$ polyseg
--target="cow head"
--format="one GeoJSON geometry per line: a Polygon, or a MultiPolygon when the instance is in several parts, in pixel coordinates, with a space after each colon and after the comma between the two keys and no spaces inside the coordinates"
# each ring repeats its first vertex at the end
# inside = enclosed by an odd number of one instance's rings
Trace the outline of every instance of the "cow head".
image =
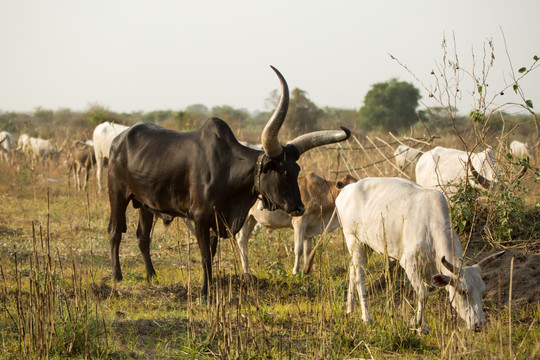
{"type": "Polygon", "coordinates": [[[460,269],[452,264],[443,256],[441,261],[445,268],[452,272],[453,276],[448,276],[441,274],[434,275],[432,279],[433,286],[442,287],[446,287],[448,291],[452,305],[459,315],[466,323],[469,330],[479,331],[483,328],[486,322],[483,312],[482,303],[482,299],[486,286],[481,276],[481,267],[487,265],[488,263],[504,254],[504,251],[500,251],[485,258],[473,266],[464,266],[460,269]]]}
{"type": "Polygon", "coordinates": [[[279,143],[278,136],[279,132],[287,113],[289,101],[289,92],[287,84],[284,78],[278,70],[272,67],[281,82],[281,96],[277,107],[262,133],[261,140],[263,151],[257,161],[255,173],[255,191],[261,195],[263,207],[272,210],[281,209],[294,216],[301,216],[305,210],[301,197],[297,179],[300,169],[296,162],[302,153],[314,147],[346,140],[350,135],[350,130],[343,128],[337,131],[317,131],[300,136],[283,146],[279,143]]]}
{"type": "Polygon", "coordinates": [[[356,178],[349,174],[347,174],[341,179],[337,181],[336,185],[336,189],[341,190],[347,185],[358,181],[356,178]]]}

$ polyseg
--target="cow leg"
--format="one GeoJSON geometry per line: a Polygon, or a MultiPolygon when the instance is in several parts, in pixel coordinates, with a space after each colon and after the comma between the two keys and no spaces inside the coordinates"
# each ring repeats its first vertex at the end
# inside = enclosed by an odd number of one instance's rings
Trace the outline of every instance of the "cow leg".
{"type": "Polygon", "coordinates": [[[98,192],[101,193],[102,189],[101,183],[102,171],[104,160],[101,156],[96,156],[96,175],[98,188],[98,192]]]}
{"type": "Polygon", "coordinates": [[[137,236],[139,243],[139,248],[142,254],[146,269],[147,279],[149,282],[156,277],[156,273],[151,260],[150,254],[151,232],[153,225],[154,217],[152,212],[151,212],[142,205],[139,209],[139,221],[137,231],[137,236]]]}
{"type": "Polygon", "coordinates": [[[85,174],[83,186],[82,185],[83,190],[86,190],[89,178],[89,173],[90,169],[89,166],[85,166],[84,168],[85,174]]]}
{"type": "Polygon", "coordinates": [[[236,234],[236,239],[240,254],[240,258],[243,270],[247,274],[251,273],[251,271],[248,259],[248,251],[247,246],[249,238],[254,228],[257,223],[256,219],[252,216],[248,215],[247,219],[246,219],[244,224],[237,235],[236,234]]]}
{"type": "MultiPolygon", "coordinates": [[[[307,264],[308,260],[312,250],[312,246],[313,238],[311,237],[304,237],[304,245],[303,252],[304,260],[304,264],[307,264]]],[[[319,239],[322,240],[322,239],[323,238],[319,239]]]]}
{"type": "Polygon", "coordinates": [[[199,221],[195,220],[195,227],[197,239],[201,256],[202,267],[203,273],[203,277],[201,289],[201,295],[203,298],[207,298],[209,294],[209,284],[212,279],[212,257],[211,250],[209,224],[205,221],[199,221]]]}
{"type": "Polygon", "coordinates": [[[306,253],[304,247],[304,241],[306,224],[305,224],[300,221],[293,221],[294,235],[294,244],[295,260],[293,270],[293,274],[297,274],[300,269],[300,260],[303,254],[305,254],[306,258],[309,257],[309,252],[306,253]]]}
{"type": "Polygon", "coordinates": [[[347,313],[354,311],[354,289],[356,288],[360,301],[360,305],[362,310],[362,320],[365,322],[371,322],[372,318],[369,311],[367,303],[367,294],[365,282],[365,275],[366,257],[362,245],[357,245],[355,250],[353,251],[351,261],[349,272],[349,284],[347,304],[347,313]]]}
{"type": "Polygon", "coordinates": [[[77,180],[75,167],[74,165],[70,167],[69,172],[70,170],[70,175],[74,176],[73,177],[73,184],[75,187],[76,189],[77,180]]]}
{"type": "Polygon", "coordinates": [[[81,190],[80,178],[81,176],[81,167],[77,162],[75,166],[76,188],[77,190],[81,190]]]}
{"type": "Polygon", "coordinates": [[[119,249],[122,235],[127,229],[125,213],[129,202],[122,194],[120,191],[110,191],[109,195],[111,211],[108,229],[111,252],[111,258],[113,270],[113,277],[116,282],[121,281],[123,278],[119,258],[119,249]]]}
{"type": "Polygon", "coordinates": [[[401,266],[404,268],[408,278],[412,286],[415,291],[417,298],[418,305],[416,317],[413,321],[420,329],[424,327],[424,305],[427,294],[427,291],[418,268],[418,264],[415,256],[413,254],[412,256],[404,257],[402,261],[400,261],[401,266]]]}
{"type": "Polygon", "coordinates": [[[89,178],[89,169],[86,169],[85,172],[85,174],[83,186],[83,190],[86,190],[88,184],[89,178]]]}

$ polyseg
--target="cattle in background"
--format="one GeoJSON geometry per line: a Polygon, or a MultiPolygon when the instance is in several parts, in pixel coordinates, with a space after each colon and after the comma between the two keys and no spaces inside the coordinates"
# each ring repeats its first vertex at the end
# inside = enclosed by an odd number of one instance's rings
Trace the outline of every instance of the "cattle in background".
{"type": "MultiPolygon", "coordinates": [[[[441,191],[449,198],[456,193],[464,180],[468,179],[470,186],[481,189],[489,189],[497,185],[499,181],[498,176],[498,168],[495,159],[493,150],[490,148],[478,153],[471,153],[469,162],[469,155],[466,151],[441,147],[435,147],[435,148],[423,154],[419,159],[416,165],[416,182],[420,185],[424,187],[437,189],[441,191]]],[[[527,168],[523,167],[517,177],[523,176],[527,168]]]]}
{"type": "Polygon", "coordinates": [[[1,131],[0,134],[0,147],[1,157],[6,162],[10,161],[12,153],[13,147],[13,138],[11,134],[9,132],[5,131],[1,131]]]}
{"type": "Polygon", "coordinates": [[[467,266],[463,263],[463,252],[461,244],[450,222],[448,204],[443,194],[437,190],[423,188],[411,181],[400,178],[366,178],[344,188],[336,199],[336,211],[352,258],[350,263],[347,308],[348,314],[354,310],[354,291],[356,290],[360,299],[363,321],[368,322],[372,320],[368,309],[365,276],[366,257],[363,245],[367,245],[376,252],[397,260],[404,270],[417,295],[418,307],[415,322],[423,331],[424,327],[424,303],[428,294],[426,284],[446,288],[453,307],[471,330],[480,330],[486,321],[482,310],[482,297],[485,287],[481,274],[481,267],[504,252],[500,252],[484,259],[475,265],[467,266]]]}
{"type": "Polygon", "coordinates": [[[276,109],[263,130],[261,140],[264,151],[253,150],[240,144],[227,124],[222,119],[210,118],[198,130],[180,133],[151,124],[139,123],[125,131],[113,140],[109,160],[108,181],[111,213],[109,228],[114,281],[121,281],[122,275],[119,259],[119,248],[122,235],[127,229],[125,212],[130,200],[139,211],[139,220],[137,234],[149,281],[156,275],[150,256],[150,236],[155,215],[169,224],[175,217],[184,217],[193,221],[201,258],[203,273],[201,296],[207,296],[212,275],[212,259],[216,251],[218,237],[234,236],[241,228],[251,207],[260,195],[265,208],[272,210],[280,209],[295,216],[301,216],[305,210],[300,194],[297,179],[300,168],[296,161],[306,151],[314,147],[346,140],[350,135],[350,130],[322,131],[305,134],[282,146],[278,139],[279,131],[286,116],[289,100],[289,92],[284,77],[273,67],[280,81],[282,94],[276,109]]]}
{"type": "Polygon", "coordinates": [[[531,159],[534,159],[535,152],[533,147],[528,144],[529,143],[525,143],[515,140],[511,142],[510,147],[510,151],[512,155],[515,160],[525,159],[528,163],[531,159]]]}
{"type": "Polygon", "coordinates": [[[102,173],[105,162],[109,157],[112,140],[118,135],[130,127],[109,122],[105,122],[96,126],[93,133],[93,141],[96,164],[96,175],[98,188],[98,192],[101,192],[102,188],[101,183],[102,173]]]}
{"type": "MultiPolygon", "coordinates": [[[[306,263],[312,248],[312,238],[322,233],[329,222],[335,207],[334,201],[342,187],[357,180],[348,174],[338,181],[325,180],[313,172],[309,172],[304,176],[298,179],[298,183],[302,199],[306,210],[302,216],[292,216],[281,210],[270,211],[260,207],[260,201],[256,202],[251,208],[244,224],[237,236],[237,241],[239,248],[242,265],[244,273],[251,273],[247,253],[247,246],[248,240],[254,228],[257,223],[270,229],[290,228],[294,229],[294,248],[295,258],[293,274],[297,273],[300,269],[300,260],[303,254],[306,263]]],[[[327,231],[331,231],[339,225],[336,219],[327,231]]]]}
{"type": "Polygon", "coordinates": [[[75,140],[72,144],[68,151],[66,159],[66,163],[69,173],[73,175],[75,186],[77,190],[86,189],[89,177],[90,169],[96,163],[92,141],[88,140],[85,142],[79,140],[75,140]],[[84,181],[81,188],[81,175],[83,170],[85,173],[84,181]]]}
{"type": "Polygon", "coordinates": [[[24,133],[20,135],[17,142],[17,151],[21,151],[22,153],[29,154],[29,148],[28,150],[30,143],[30,136],[24,133]]]}
{"type": "Polygon", "coordinates": [[[409,147],[405,145],[399,145],[394,153],[394,157],[396,162],[397,167],[401,170],[405,169],[406,166],[409,166],[409,164],[413,164],[422,155],[422,151],[409,147]]]}
{"type": "Polygon", "coordinates": [[[401,171],[407,166],[414,163],[422,154],[422,152],[416,149],[409,147],[405,145],[399,145],[395,151],[394,154],[396,164],[401,171]]]}
{"type": "Polygon", "coordinates": [[[57,151],[55,147],[50,139],[45,139],[30,137],[28,142],[27,151],[31,158],[35,161],[41,161],[58,160],[61,151],[57,151]]]}

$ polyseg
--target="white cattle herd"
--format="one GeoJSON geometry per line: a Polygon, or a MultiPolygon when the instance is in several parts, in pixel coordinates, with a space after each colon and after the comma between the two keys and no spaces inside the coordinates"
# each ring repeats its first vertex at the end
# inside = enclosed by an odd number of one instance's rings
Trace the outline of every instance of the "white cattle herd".
{"type": "Polygon", "coordinates": [[[53,159],[57,159],[60,152],[56,149],[51,140],[31,137],[24,133],[19,136],[16,147],[12,136],[9,132],[3,131],[0,134],[0,149],[2,152],[2,158],[6,161],[10,160],[13,155],[13,153],[17,151],[25,154],[35,161],[43,160],[47,161],[53,159]]]}
{"type": "MultiPolygon", "coordinates": [[[[459,150],[438,146],[423,153],[413,148],[401,145],[394,152],[396,164],[401,170],[410,165],[415,168],[416,182],[401,178],[383,177],[357,180],[349,176],[337,181],[328,181],[313,173],[309,172],[298,180],[306,211],[302,216],[294,217],[280,210],[270,211],[262,208],[256,203],[250,210],[243,227],[237,235],[237,240],[244,272],[251,272],[247,255],[247,243],[254,226],[258,223],[271,229],[289,227],[294,229],[294,247],[295,259],[293,273],[298,273],[302,255],[307,259],[311,249],[311,238],[321,233],[327,224],[327,232],[341,225],[350,256],[347,314],[354,310],[355,292],[360,301],[363,321],[370,322],[372,318],[368,308],[365,278],[366,256],[364,246],[397,261],[404,270],[417,296],[417,310],[414,322],[420,329],[424,329],[424,304],[428,293],[426,284],[447,289],[451,304],[470,330],[480,330],[486,322],[482,307],[482,295],[486,287],[481,276],[481,267],[505,252],[497,253],[471,266],[465,265],[462,246],[451,224],[448,202],[465,182],[475,188],[490,189],[499,185],[501,170],[496,162],[494,150],[489,147],[477,152],[459,150]]],[[[73,172],[77,189],[86,188],[90,168],[96,163],[96,180],[98,191],[102,190],[101,180],[103,169],[108,158],[112,139],[130,127],[106,122],[95,127],[92,141],[73,139],[66,153],[65,165],[73,172]],[[80,171],[86,171],[86,177],[81,187],[80,171]]],[[[0,131],[0,161],[9,162],[17,152],[24,154],[32,161],[47,161],[57,158],[60,152],[50,140],[22,134],[16,140],[8,131],[0,131]]],[[[535,155],[534,148],[527,143],[513,141],[508,147],[514,161],[532,161],[535,155]]],[[[522,176],[528,167],[523,166],[515,178],[522,176]]]]}
{"type": "MultiPolygon", "coordinates": [[[[468,182],[472,187],[480,189],[491,189],[499,184],[500,169],[496,163],[493,149],[489,148],[477,153],[468,153],[465,151],[437,146],[433,149],[424,153],[418,160],[415,170],[416,178],[416,183],[424,187],[436,189],[442,192],[450,199],[458,190],[463,184],[463,182],[468,182]]],[[[513,181],[521,177],[525,174],[527,168],[524,164],[521,169],[514,177],[513,181]]]]}
{"type": "Polygon", "coordinates": [[[394,153],[394,158],[397,166],[402,170],[411,164],[414,164],[415,162],[422,154],[420,150],[406,146],[401,144],[396,149],[394,153]]]}

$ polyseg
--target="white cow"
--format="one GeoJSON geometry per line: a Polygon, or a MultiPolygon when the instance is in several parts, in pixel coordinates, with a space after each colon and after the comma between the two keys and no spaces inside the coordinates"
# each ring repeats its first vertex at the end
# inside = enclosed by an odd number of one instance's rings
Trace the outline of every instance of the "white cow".
{"type": "Polygon", "coordinates": [[[13,142],[13,138],[11,134],[9,132],[5,131],[1,131],[0,134],[0,151],[2,154],[1,156],[6,162],[10,160],[12,151],[13,142]]]}
{"type": "Polygon", "coordinates": [[[513,156],[515,160],[523,159],[527,160],[528,163],[530,161],[529,160],[534,158],[534,148],[527,143],[520,142],[520,141],[515,140],[511,142],[510,147],[510,151],[513,156]]]}
{"type": "Polygon", "coordinates": [[[30,136],[29,141],[27,148],[27,152],[28,150],[30,156],[35,160],[43,160],[47,161],[53,159],[57,159],[59,152],[55,148],[51,141],[52,140],[31,137],[30,136]]]}
{"type": "Polygon", "coordinates": [[[30,141],[30,136],[24,133],[20,135],[17,142],[17,151],[20,151],[24,153],[28,153],[28,149],[30,141]]]}
{"type": "Polygon", "coordinates": [[[397,149],[395,150],[394,155],[396,164],[400,169],[404,169],[408,165],[415,162],[422,154],[422,152],[416,149],[403,145],[399,145],[397,149]]]}
{"type": "Polygon", "coordinates": [[[130,127],[109,122],[105,122],[100,124],[94,129],[93,136],[94,151],[96,160],[96,174],[98,187],[98,191],[101,192],[102,188],[101,184],[102,172],[104,165],[104,161],[109,158],[109,153],[112,141],[115,137],[130,127]]]}
{"type": "Polygon", "coordinates": [[[425,153],[419,158],[415,168],[416,178],[416,182],[423,187],[437,189],[441,191],[449,198],[456,193],[461,184],[462,180],[466,179],[467,175],[473,175],[474,177],[469,179],[470,185],[474,187],[488,187],[498,182],[498,170],[495,161],[493,149],[488,148],[482,152],[470,154],[471,164],[475,171],[468,167],[468,156],[467,152],[460,150],[441,147],[437,147],[425,153]],[[478,183],[474,181],[475,176],[478,183]]]}
{"type": "Polygon", "coordinates": [[[440,191],[423,188],[411,181],[401,178],[366,178],[344,188],[336,200],[336,209],[351,257],[347,306],[347,313],[353,312],[354,306],[354,291],[356,287],[362,310],[362,319],[367,322],[372,320],[368,309],[365,276],[366,258],[363,245],[367,245],[375,251],[397,260],[406,273],[409,280],[417,295],[418,305],[415,323],[424,330],[424,304],[427,294],[426,283],[446,288],[452,305],[471,330],[479,330],[486,322],[482,307],[482,297],[485,287],[481,274],[481,267],[505,251],[489,256],[473,266],[465,266],[462,257],[462,246],[451,225],[447,201],[440,191]]]}

